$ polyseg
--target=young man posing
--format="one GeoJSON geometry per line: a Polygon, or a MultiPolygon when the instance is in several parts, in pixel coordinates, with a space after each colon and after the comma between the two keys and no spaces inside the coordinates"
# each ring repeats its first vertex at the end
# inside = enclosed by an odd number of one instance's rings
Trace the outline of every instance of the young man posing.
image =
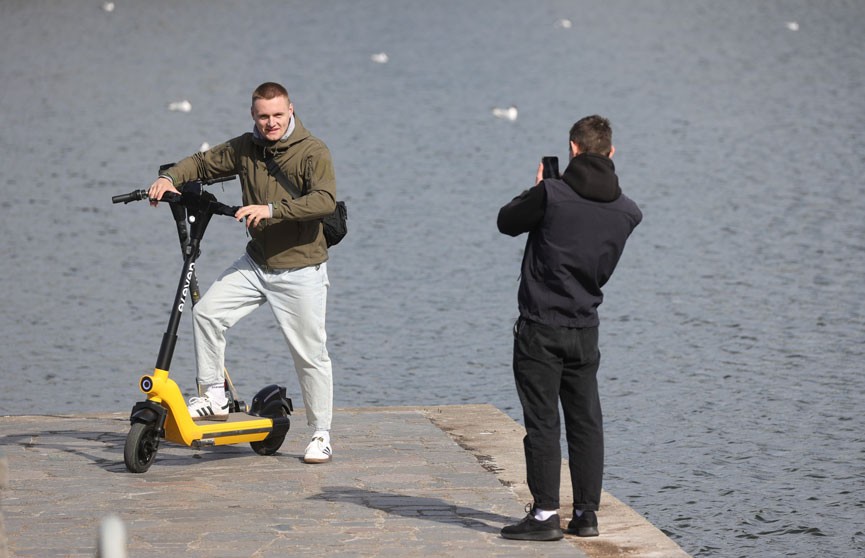
{"type": "Polygon", "coordinates": [[[335,179],[330,152],[324,143],[307,131],[295,113],[286,89],[280,84],[269,82],[261,85],[253,92],[251,110],[254,126],[252,131],[182,160],[163,173],[151,186],[148,193],[152,200],[159,200],[165,191],[177,192],[175,186],[193,180],[237,173],[241,184],[243,205],[234,216],[239,221],[245,220],[251,237],[244,254],[218,278],[192,310],[198,383],[204,388],[204,396],[190,399],[189,412],[195,420],[227,420],[228,402],[224,387],[225,332],[239,320],[267,301],[290,348],[301,389],[308,423],[315,431],[305,451],[304,462],[321,463],[330,461],[332,454],[329,434],[332,416],[332,369],[326,345],[325,316],[328,281],[326,264],[328,253],[320,220],[335,210],[335,179]],[[303,194],[295,198],[287,186],[303,194]]]}
{"type": "Polygon", "coordinates": [[[563,535],[558,514],[561,461],[559,401],[564,414],[574,508],[567,532],[582,536],[598,536],[596,512],[600,502],[604,458],[602,416],[597,384],[600,355],[598,344],[598,307],[604,298],[601,289],[614,271],[630,234],[643,218],[638,206],[621,192],[613,163],[612,131],[608,120],[596,115],[580,119],[570,130],[570,161],[561,178],[543,178],[543,163],[538,168],[535,185],[500,209],[497,222],[500,232],[513,236],[528,232],[518,294],[519,317],[514,327],[513,367],[517,390],[523,408],[526,431],[524,442],[528,484],[534,501],[523,520],[500,530],[504,538],[526,540],[559,540],[563,535]]]}

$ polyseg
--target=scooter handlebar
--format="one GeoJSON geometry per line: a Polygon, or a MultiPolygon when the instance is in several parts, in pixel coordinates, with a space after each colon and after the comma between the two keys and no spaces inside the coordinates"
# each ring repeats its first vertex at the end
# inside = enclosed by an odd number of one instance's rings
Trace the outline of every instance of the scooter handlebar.
{"type": "MultiPolygon", "coordinates": [[[[128,203],[148,199],[148,191],[141,189],[129,193],[113,196],[112,203],[128,203]]],[[[233,217],[240,208],[240,206],[229,206],[218,201],[211,196],[210,205],[210,211],[214,214],[223,215],[233,217]]],[[[160,201],[171,203],[183,203],[184,195],[168,191],[162,194],[160,201]]]]}

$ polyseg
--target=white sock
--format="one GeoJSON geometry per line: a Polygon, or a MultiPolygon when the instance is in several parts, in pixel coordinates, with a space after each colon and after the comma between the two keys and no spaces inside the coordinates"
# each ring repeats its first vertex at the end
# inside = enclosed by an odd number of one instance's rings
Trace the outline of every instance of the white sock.
{"type": "Polygon", "coordinates": [[[330,441],[330,436],[328,430],[316,430],[313,434],[312,438],[319,438],[319,437],[323,439],[325,445],[329,445],[330,441]]]}
{"type": "Polygon", "coordinates": [[[534,511],[534,519],[541,521],[545,521],[551,517],[557,514],[557,510],[542,510],[536,508],[534,511]]]}
{"type": "Polygon", "coordinates": [[[223,405],[227,402],[227,398],[225,392],[225,387],[224,382],[217,384],[212,384],[207,387],[205,394],[214,404],[219,405],[223,405]]]}
{"type": "Polygon", "coordinates": [[[582,511],[584,510],[578,510],[574,509],[574,517],[578,518],[581,517],[584,512],[582,511]]]}

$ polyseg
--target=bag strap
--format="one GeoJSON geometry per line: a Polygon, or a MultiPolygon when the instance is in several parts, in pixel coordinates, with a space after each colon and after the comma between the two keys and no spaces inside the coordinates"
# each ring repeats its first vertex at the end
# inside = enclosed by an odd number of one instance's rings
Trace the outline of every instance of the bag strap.
{"type": "MultiPolygon", "coordinates": [[[[300,197],[304,194],[300,191],[299,191],[292,181],[288,179],[288,178],[276,162],[273,156],[271,156],[264,159],[268,171],[277,181],[291,196],[293,200],[300,197]]],[[[305,176],[309,171],[309,157],[307,160],[307,167],[305,170],[305,176]]]]}

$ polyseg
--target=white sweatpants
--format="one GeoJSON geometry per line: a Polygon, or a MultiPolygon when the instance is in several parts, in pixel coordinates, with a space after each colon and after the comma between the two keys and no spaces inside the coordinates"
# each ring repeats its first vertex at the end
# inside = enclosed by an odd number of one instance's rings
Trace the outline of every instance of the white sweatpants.
{"type": "Polygon", "coordinates": [[[265,303],[269,304],[290,349],[301,388],[308,424],[317,430],[329,430],[331,426],[333,393],[332,368],[326,345],[325,317],[327,292],[329,285],[326,263],[314,266],[270,272],[263,270],[245,253],[216,280],[193,308],[193,324],[198,380],[203,386],[224,382],[226,331],[238,321],[265,303]]]}

